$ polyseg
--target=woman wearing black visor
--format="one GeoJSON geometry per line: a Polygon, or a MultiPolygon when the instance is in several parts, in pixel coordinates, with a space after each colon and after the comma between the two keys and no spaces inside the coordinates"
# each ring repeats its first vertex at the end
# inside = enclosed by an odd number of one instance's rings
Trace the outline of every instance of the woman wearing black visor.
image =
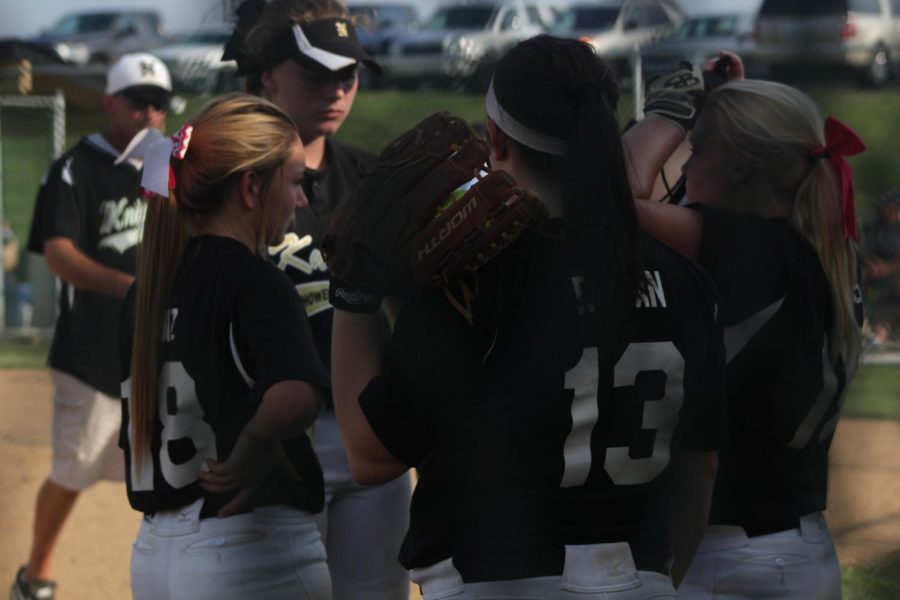
{"type": "MultiPolygon", "coordinates": [[[[358,73],[361,65],[379,74],[381,68],[360,45],[356,35],[356,25],[344,5],[336,0],[248,0],[237,9],[238,21],[223,58],[236,58],[240,73],[247,77],[247,91],[267,97],[292,118],[305,148],[306,171],[302,184],[310,205],[296,211],[294,225],[281,245],[269,249],[274,262],[292,278],[310,319],[317,348],[326,367],[330,368],[332,308],[328,300],[329,276],[318,246],[337,205],[353,190],[366,169],[374,164],[374,158],[365,152],[332,139],[352,109],[358,87],[358,73]]],[[[352,481],[330,400],[316,424],[315,449],[324,470],[326,487],[326,507],[319,517],[333,582],[335,599],[372,600],[407,599],[408,579],[397,558],[403,535],[407,528],[410,485],[408,475],[379,486],[361,487],[352,481]]]]}

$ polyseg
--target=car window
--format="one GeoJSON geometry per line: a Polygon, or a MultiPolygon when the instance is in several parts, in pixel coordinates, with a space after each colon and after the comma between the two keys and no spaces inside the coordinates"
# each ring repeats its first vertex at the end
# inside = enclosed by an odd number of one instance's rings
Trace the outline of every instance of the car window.
{"type": "Polygon", "coordinates": [[[88,33],[109,30],[115,21],[116,15],[113,13],[91,13],[89,14],[80,14],[67,16],[60,20],[49,32],[55,35],[70,35],[78,33],[88,33]]]}
{"type": "Polygon", "coordinates": [[[185,43],[200,45],[224,44],[229,39],[231,35],[229,32],[197,32],[185,39],[185,43]]]}
{"type": "Polygon", "coordinates": [[[145,29],[143,21],[139,16],[124,16],[116,22],[115,29],[115,33],[123,35],[137,35],[142,33],[145,29]]]}
{"type": "Polygon", "coordinates": [[[645,14],[646,24],[650,26],[671,25],[670,21],[666,13],[661,7],[651,5],[646,7],[645,8],[645,14]]]}
{"type": "Polygon", "coordinates": [[[880,9],[879,0],[849,0],[849,10],[859,13],[872,14],[880,14],[880,9]]]}
{"type": "Polygon", "coordinates": [[[847,0],[764,0],[760,12],[760,16],[815,16],[826,14],[844,13],[847,9],[847,0]]]}
{"type": "Polygon", "coordinates": [[[450,29],[481,29],[487,26],[495,9],[489,6],[458,6],[441,8],[436,12],[426,25],[427,29],[441,30],[450,29]]]}
{"type": "Polygon", "coordinates": [[[525,7],[529,22],[532,24],[540,25],[544,22],[539,11],[535,5],[529,5],[525,7]]]}
{"type": "Polygon", "coordinates": [[[386,5],[375,8],[375,26],[379,29],[385,29],[400,26],[404,26],[414,21],[414,15],[409,7],[398,5],[386,5]]]}
{"type": "Polygon", "coordinates": [[[699,39],[711,37],[719,37],[728,36],[736,33],[738,22],[738,16],[716,16],[692,19],[686,21],[676,28],[668,38],[676,40],[683,39],[699,39]]]}
{"type": "Polygon", "coordinates": [[[579,7],[564,12],[553,28],[554,33],[566,34],[576,30],[605,30],[613,27],[619,12],[618,8],[598,7],[579,7]]]}
{"type": "Polygon", "coordinates": [[[510,7],[505,10],[501,15],[500,26],[500,31],[516,30],[520,29],[522,25],[522,20],[516,8],[510,7]]]}
{"type": "Polygon", "coordinates": [[[624,30],[628,31],[647,26],[648,22],[647,7],[641,4],[636,4],[623,9],[623,14],[624,30]]]}

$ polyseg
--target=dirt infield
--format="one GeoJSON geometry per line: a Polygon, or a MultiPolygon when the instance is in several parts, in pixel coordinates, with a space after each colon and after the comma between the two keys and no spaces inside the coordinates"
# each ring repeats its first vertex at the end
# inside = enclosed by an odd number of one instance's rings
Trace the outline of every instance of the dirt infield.
{"type": "MultiPolygon", "coordinates": [[[[832,452],[830,503],[827,515],[843,565],[868,564],[892,550],[900,549],[900,422],[846,419],[839,424],[832,452]]],[[[34,497],[48,470],[50,458],[49,431],[51,412],[49,379],[45,371],[12,370],[0,372],[0,490],[0,597],[5,597],[6,587],[28,551],[34,497]]],[[[78,502],[62,535],[55,566],[62,600],[92,600],[129,598],[128,566],[131,542],[138,527],[138,517],[128,506],[122,485],[103,483],[86,492],[78,502]]]]}

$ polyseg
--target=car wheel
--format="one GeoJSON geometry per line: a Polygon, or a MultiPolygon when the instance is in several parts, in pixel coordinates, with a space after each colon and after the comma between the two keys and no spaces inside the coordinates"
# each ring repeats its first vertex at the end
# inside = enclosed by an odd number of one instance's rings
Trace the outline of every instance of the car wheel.
{"type": "Polygon", "coordinates": [[[865,83],[873,87],[880,87],[886,84],[891,78],[891,66],[887,49],[882,46],[878,46],[873,52],[870,63],[865,72],[865,83]]]}

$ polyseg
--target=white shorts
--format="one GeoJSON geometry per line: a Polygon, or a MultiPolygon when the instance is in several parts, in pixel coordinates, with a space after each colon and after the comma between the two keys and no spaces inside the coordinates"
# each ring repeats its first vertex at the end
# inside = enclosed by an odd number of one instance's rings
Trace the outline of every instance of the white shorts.
{"type": "Polygon", "coordinates": [[[50,480],[62,487],[76,491],[82,491],[100,480],[123,481],[125,475],[124,454],[118,446],[118,440],[122,411],[120,398],[106,395],[69,374],[51,368],[50,373],[55,389],[52,437],[53,457],[50,480]]]}
{"type": "Polygon", "coordinates": [[[130,569],[133,600],[242,600],[258,598],[269,600],[331,600],[331,584],[321,538],[311,513],[286,506],[262,507],[251,512],[230,517],[199,519],[203,499],[177,510],[161,512],[144,518],[133,546],[130,569]]]}
{"type": "Polygon", "coordinates": [[[624,542],[617,543],[567,546],[563,575],[477,583],[464,583],[451,558],[425,568],[411,570],[411,579],[420,586],[424,600],[632,600],[665,600],[678,598],[670,578],[660,573],[636,570],[629,545],[624,542]]]}
{"type": "Polygon", "coordinates": [[[744,600],[761,598],[784,600],[839,600],[841,596],[841,572],[833,543],[822,513],[812,513],[801,518],[799,528],[749,538],[740,526],[708,526],[700,546],[678,591],[681,598],[691,600],[744,600]]]}

